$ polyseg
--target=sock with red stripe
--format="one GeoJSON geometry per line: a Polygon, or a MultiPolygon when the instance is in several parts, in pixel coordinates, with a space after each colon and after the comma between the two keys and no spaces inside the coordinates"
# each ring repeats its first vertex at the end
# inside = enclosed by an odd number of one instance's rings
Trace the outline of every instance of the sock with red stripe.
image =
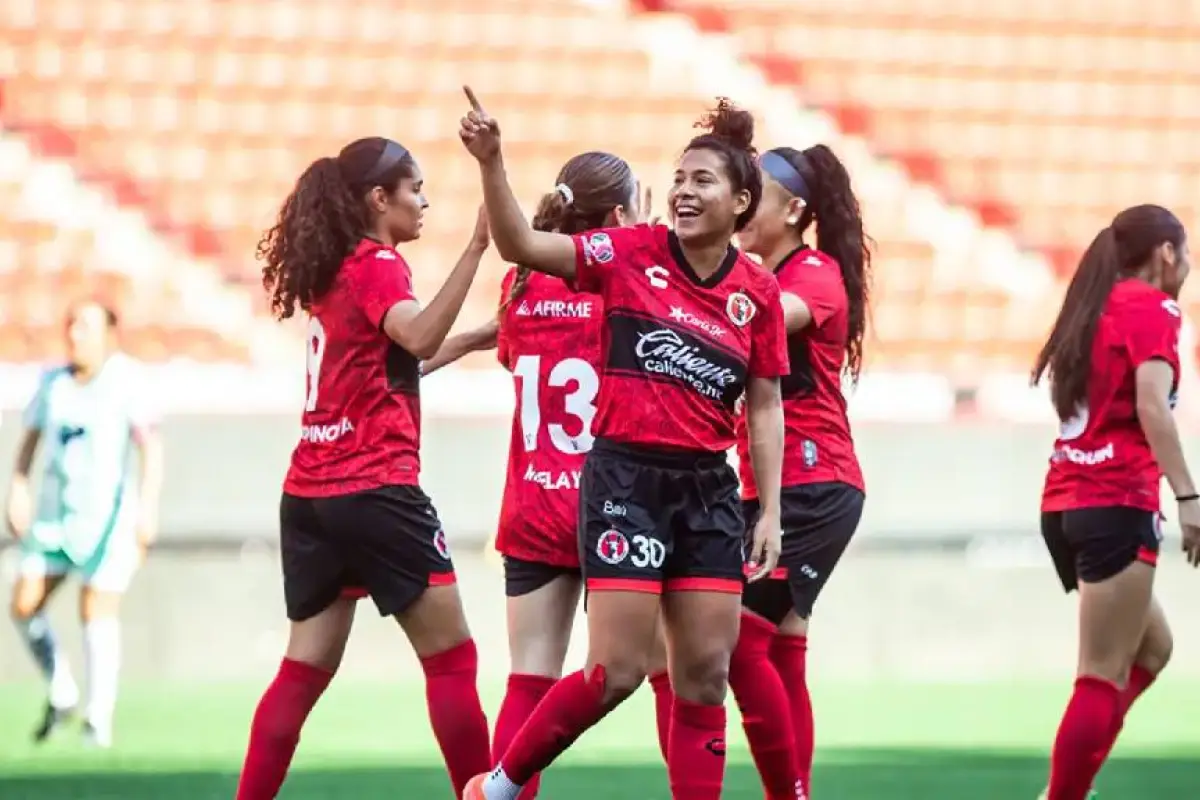
{"type": "Polygon", "coordinates": [[[672,797],[676,800],[719,800],[722,790],[726,751],[725,733],[726,713],[724,705],[702,705],[685,700],[676,695],[673,707],[668,749],[668,773],[672,797]]]}
{"type": "Polygon", "coordinates": [[[1047,800],[1085,800],[1109,750],[1119,723],[1121,692],[1115,684],[1092,676],[1082,676],[1076,680],[1074,690],[1059,727],[1053,749],[1047,800]]]}
{"type": "MultiPolygon", "coordinates": [[[[506,693],[496,720],[492,751],[493,764],[499,762],[522,727],[557,680],[546,676],[514,673],[509,676],[506,693]]],[[[519,800],[531,800],[537,796],[541,776],[536,774],[525,784],[519,800]]]]}
{"type": "Polygon", "coordinates": [[[674,698],[668,671],[664,671],[650,676],[649,681],[655,696],[655,705],[657,729],[660,752],[665,763],[667,763],[669,736],[674,698]]]}
{"type": "Polygon", "coordinates": [[[1128,681],[1120,696],[1118,710],[1118,719],[1108,751],[1105,755],[1105,760],[1113,747],[1114,747],[1122,729],[1126,715],[1133,704],[1154,682],[1156,675],[1143,667],[1136,664],[1132,667],[1128,681]]]}
{"type": "Polygon", "coordinates": [[[815,744],[813,710],[806,677],[807,637],[777,634],[771,645],[770,656],[787,693],[794,743],[798,778],[804,790],[802,797],[811,795],[811,779],[813,756],[815,744]]]}
{"type": "Polygon", "coordinates": [[[573,744],[576,739],[602,719],[611,709],[604,704],[606,674],[603,666],[595,666],[588,676],[582,670],[571,674],[556,682],[524,724],[503,755],[498,766],[492,771],[482,787],[486,800],[515,800],[523,787],[573,744]]]}
{"type": "Polygon", "coordinates": [[[738,641],[730,661],[729,682],[742,715],[743,727],[768,800],[795,800],[798,775],[790,714],[779,713],[790,706],[788,694],[776,668],[770,659],[770,646],[777,635],[776,627],[766,620],[752,614],[743,614],[738,641]]]}
{"type": "Polygon", "coordinates": [[[467,782],[476,775],[487,771],[491,765],[490,738],[487,720],[482,708],[477,689],[478,654],[474,641],[469,639],[460,644],[440,653],[420,659],[426,679],[426,698],[431,726],[442,753],[456,796],[460,796],[467,782]]]}
{"type": "Polygon", "coordinates": [[[333,673],[304,663],[284,658],[272,682],[261,697],[252,722],[249,743],[236,795],[236,800],[274,800],[285,779],[307,717],[331,681],[333,673]]]}

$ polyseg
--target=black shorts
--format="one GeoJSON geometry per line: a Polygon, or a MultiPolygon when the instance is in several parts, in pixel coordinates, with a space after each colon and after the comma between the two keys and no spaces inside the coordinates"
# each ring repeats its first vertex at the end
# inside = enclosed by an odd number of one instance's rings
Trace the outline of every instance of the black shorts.
{"type": "Polygon", "coordinates": [[[1112,506],[1043,513],[1041,517],[1041,532],[1064,588],[1068,593],[1077,589],[1079,582],[1098,583],[1116,575],[1136,561],[1156,565],[1161,539],[1161,516],[1156,512],[1120,506],[1112,506]]]}
{"type": "Polygon", "coordinates": [[[743,520],[737,477],[723,453],[657,451],[597,439],[584,464],[579,510],[580,561],[588,590],[619,590],[658,593],[662,591],[708,591],[741,593],[743,584],[743,520]]]}
{"type": "Polygon", "coordinates": [[[581,574],[580,568],[559,566],[521,559],[505,555],[503,556],[506,597],[520,597],[536,591],[557,578],[564,575],[579,578],[581,574]]]}
{"type": "Polygon", "coordinates": [[[445,535],[432,503],[418,486],[396,485],[334,497],[306,498],[283,493],[280,506],[281,544],[285,599],[288,618],[300,622],[321,612],[341,596],[370,595],[382,616],[394,615],[407,609],[429,586],[454,584],[455,576],[445,535]]]}
{"type": "MultiPolygon", "coordinates": [[[[846,549],[858,526],[864,507],[864,494],[854,486],[838,482],[824,482],[783,488],[781,495],[782,551],[778,568],[768,577],[746,585],[742,603],[747,609],[777,625],[794,609],[801,618],[809,618],[820,593],[846,549]]],[[[751,537],[760,512],[758,500],[747,500],[745,504],[747,550],[751,547],[751,537]]]]}

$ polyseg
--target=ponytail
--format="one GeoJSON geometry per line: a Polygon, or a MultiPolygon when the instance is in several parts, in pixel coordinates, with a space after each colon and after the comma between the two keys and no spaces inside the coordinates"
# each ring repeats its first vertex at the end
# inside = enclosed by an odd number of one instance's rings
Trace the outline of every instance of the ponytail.
{"type": "Polygon", "coordinates": [[[262,283],[270,296],[270,306],[275,317],[282,320],[292,317],[297,307],[306,310],[330,289],[345,258],[351,254],[367,229],[366,209],[344,180],[337,158],[324,157],[316,160],[300,175],[292,191],[281,206],[276,223],[263,235],[256,248],[257,258],[263,262],[262,283]]]}
{"type": "Polygon", "coordinates": [[[871,268],[873,241],[866,235],[860,207],[847,170],[835,153],[827,145],[819,144],[800,152],[790,148],[778,148],[770,152],[783,157],[799,174],[806,204],[797,225],[801,235],[815,221],[817,225],[817,248],[832,258],[839,266],[848,300],[848,333],[846,345],[845,373],[857,384],[861,373],[872,276],[871,268]]]}
{"type": "Polygon", "coordinates": [[[1037,386],[1043,377],[1048,375],[1051,386],[1052,402],[1060,420],[1065,421],[1076,415],[1080,407],[1086,403],[1092,356],[1092,348],[1099,320],[1109,295],[1121,276],[1122,266],[1113,229],[1107,226],[1095,238],[1085,252],[1068,287],[1060,310],[1048,339],[1039,353],[1031,377],[1031,384],[1037,386]]]}
{"type": "MultiPolygon", "coordinates": [[[[555,190],[542,196],[539,202],[531,223],[532,230],[549,232],[572,233],[566,227],[571,215],[571,202],[573,195],[567,184],[560,184],[555,190]]],[[[518,265],[515,277],[501,310],[506,310],[525,290],[532,270],[528,266],[518,265]]]]}

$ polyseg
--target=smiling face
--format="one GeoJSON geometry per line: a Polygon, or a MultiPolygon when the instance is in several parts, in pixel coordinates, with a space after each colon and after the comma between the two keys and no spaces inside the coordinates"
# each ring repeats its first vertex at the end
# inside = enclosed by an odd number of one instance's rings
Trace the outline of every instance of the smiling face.
{"type": "Polygon", "coordinates": [[[668,195],[668,208],[672,225],[679,240],[685,243],[703,243],[722,238],[731,238],[739,215],[749,207],[750,193],[745,190],[736,190],[729,176],[724,156],[715,150],[703,148],[685,151],[678,162],[672,188],[668,195]]]}

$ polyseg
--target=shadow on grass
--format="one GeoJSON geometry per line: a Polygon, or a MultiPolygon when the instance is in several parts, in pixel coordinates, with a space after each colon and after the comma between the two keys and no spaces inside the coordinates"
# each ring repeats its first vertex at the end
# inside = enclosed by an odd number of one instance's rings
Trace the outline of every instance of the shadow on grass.
{"type": "MultiPolygon", "coordinates": [[[[836,800],[864,800],[885,797],[891,800],[1033,800],[1043,786],[1046,758],[1031,754],[926,749],[906,750],[843,749],[822,751],[813,782],[817,798],[836,800]]],[[[189,772],[117,772],[0,775],[0,796],[19,800],[230,800],[234,794],[237,775],[219,770],[189,772]]],[[[451,795],[444,772],[428,766],[306,767],[299,763],[279,796],[284,800],[396,800],[448,800],[451,795]]],[[[541,795],[549,800],[648,800],[669,797],[663,768],[657,765],[614,762],[599,765],[566,764],[547,772],[541,795]]],[[[1110,764],[1100,778],[1098,789],[1112,797],[1170,800],[1194,797],[1200,763],[1184,758],[1120,757],[1110,764]]],[[[734,761],[728,767],[724,797],[730,800],[757,800],[763,796],[754,769],[745,763],[734,761]]]]}

